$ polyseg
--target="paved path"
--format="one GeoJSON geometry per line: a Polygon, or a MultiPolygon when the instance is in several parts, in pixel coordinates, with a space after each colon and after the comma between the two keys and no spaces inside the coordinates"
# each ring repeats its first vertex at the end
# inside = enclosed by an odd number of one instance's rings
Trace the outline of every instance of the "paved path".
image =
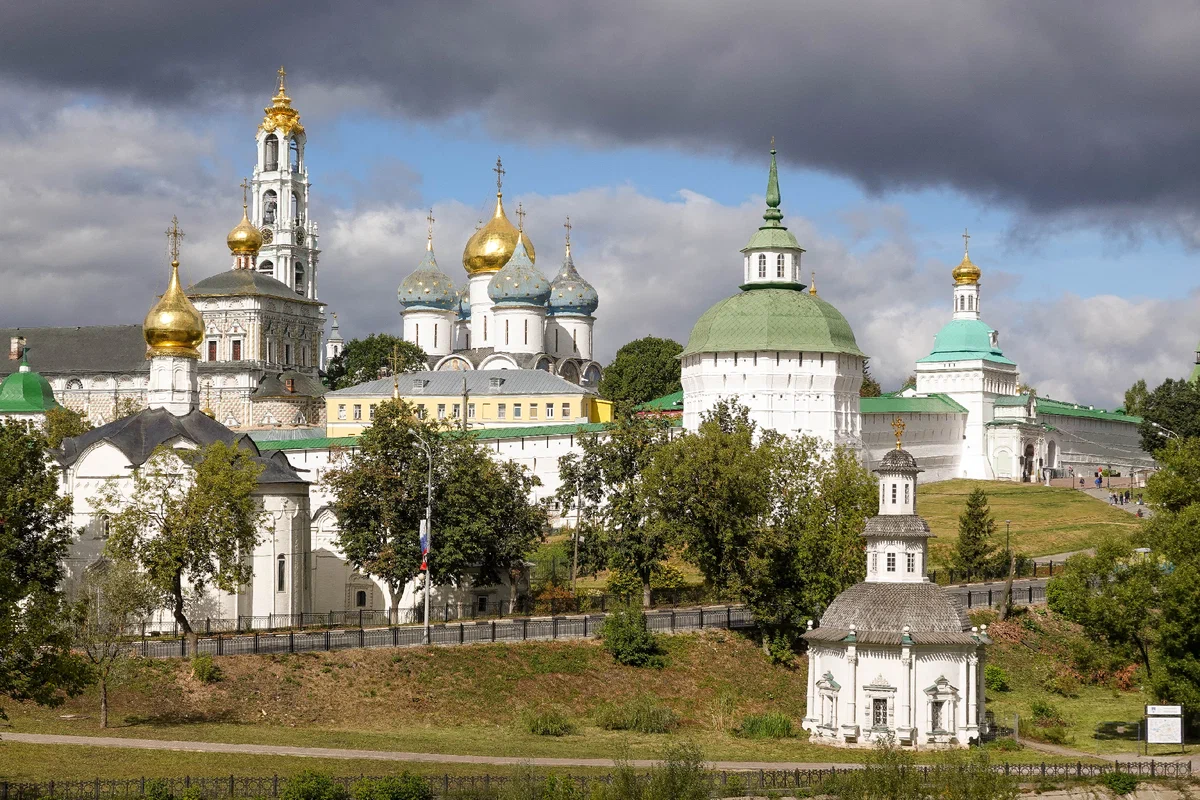
{"type": "MultiPolygon", "coordinates": [[[[1123,505],[1114,505],[1113,507],[1126,511],[1131,514],[1135,515],[1140,508],[1144,517],[1150,517],[1153,513],[1149,505],[1137,505],[1135,501],[1136,496],[1139,491],[1144,493],[1144,489],[1134,489],[1132,495],[1135,499],[1123,505]]],[[[1110,502],[1110,496],[1114,492],[1104,488],[1098,489],[1093,487],[1085,490],[1087,494],[1107,504],[1113,505],[1110,502]]]]}
{"type": "Polygon", "coordinates": [[[1021,743],[1025,747],[1052,755],[1075,759],[1092,759],[1117,760],[1122,762],[1133,761],[1191,761],[1194,769],[1200,766],[1200,755],[1178,753],[1167,755],[1158,755],[1144,756],[1140,752],[1130,753],[1100,755],[1053,744],[1034,741],[1022,736],[1021,743]]]}
{"type": "MultiPolygon", "coordinates": [[[[529,765],[539,767],[587,767],[612,768],[617,764],[611,759],[482,756],[291,746],[146,739],[118,737],[103,737],[17,733],[0,733],[0,741],[53,745],[69,745],[137,749],[322,758],[457,764],[500,765],[529,765]]],[[[863,765],[828,762],[791,762],[715,761],[710,763],[713,769],[730,770],[801,770],[859,768],[863,765]]],[[[645,759],[628,761],[631,765],[640,768],[655,766],[660,762],[645,759]]]]}

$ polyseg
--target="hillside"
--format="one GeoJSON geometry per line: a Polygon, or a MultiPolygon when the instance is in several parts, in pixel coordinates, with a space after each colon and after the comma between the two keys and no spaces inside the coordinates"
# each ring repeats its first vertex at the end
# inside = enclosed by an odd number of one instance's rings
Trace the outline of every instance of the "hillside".
{"type": "Polygon", "coordinates": [[[957,537],[959,516],[965,505],[967,495],[976,487],[982,487],[987,494],[992,515],[996,522],[997,544],[1004,548],[1005,520],[1011,520],[1011,546],[1014,551],[1036,557],[1088,548],[1105,536],[1114,533],[1128,536],[1140,524],[1134,516],[1074,489],[1015,483],[958,479],[922,485],[918,488],[918,513],[927,520],[936,537],[930,541],[931,561],[935,568],[942,566],[957,537]]]}

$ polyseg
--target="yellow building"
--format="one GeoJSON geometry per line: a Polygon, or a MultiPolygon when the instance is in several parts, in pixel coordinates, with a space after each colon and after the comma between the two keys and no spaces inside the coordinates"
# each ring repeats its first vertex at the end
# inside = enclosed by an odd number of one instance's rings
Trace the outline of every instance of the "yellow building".
{"type": "Polygon", "coordinates": [[[523,428],[581,423],[611,422],[613,418],[612,403],[599,398],[593,391],[541,370],[471,370],[467,371],[427,371],[401,374],[397,385],[390,376],[325,394],[328,437],[355,436],[370,425],[377,405],[392,398],[397,389],[401,399],[413,406],[422,418],[460,420],[465,413],[468,429],[523,428]]]}

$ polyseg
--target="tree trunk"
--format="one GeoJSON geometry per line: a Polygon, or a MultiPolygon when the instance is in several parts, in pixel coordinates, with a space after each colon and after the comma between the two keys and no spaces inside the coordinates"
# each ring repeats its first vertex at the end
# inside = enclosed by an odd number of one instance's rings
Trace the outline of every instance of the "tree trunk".
{"type": "Polygon", "coordinates": [[[1146,668],[1147,678],[1151,677],[1151,667],[1150,660],[1147,649],[1142,637],[1138,636],[1133,636],[1134,640],[1141,654],[1143,662],[1146,668]]]}
{"type": "Polygon", "coordinates": [[[389,619],[394,619],[397,625],[401,624],[397,595],[397,589],[395,585],[390,582],[386,584],[388,594],[389,612],[389,619]]]}
{"type": "Polygon", "coordinates": [[[102,673],[99,679],[100,701],[100,727],[103,729],[108,727],[108,708],[107,685],[107,676],[102,673]]]}
{"type": "Polygon", "coordinates": [[[1010,567],[1005,586],[999,616],[1000,621],[1006,620],[1012,609],[1013,599],[1013,595],[1012,590],[1015,571],[1015,556],[1010,556],[1010,567]]]}
{"type": "Polygon", "coordinates": [[[198,637],[191,627],[184,610],[184,603],[182,591],[182,575],[179,571],[174,578],[172,590],[174,602],[173,613],[174,618],[187,642],[188,656],[193,657],[197,656],[198,637]]]}
{"type": "Polygon", "coordinates": [[[510,586],[508,615],[512,616],[516,614],[518,595],[525,569],[521,566],[514,566],[509,569],[510,586]]]}
{"type": "Polygon", "coordinates": [[[651,607],[651,589],[649,577],[643,577],[642,583],[643,607],[647,609],[651,607]]]}

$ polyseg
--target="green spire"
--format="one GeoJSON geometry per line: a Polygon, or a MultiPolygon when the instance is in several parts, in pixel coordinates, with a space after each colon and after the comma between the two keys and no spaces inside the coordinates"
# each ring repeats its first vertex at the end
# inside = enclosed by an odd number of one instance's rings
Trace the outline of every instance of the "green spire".
{"type": "Polygon", "coordinates": [[[779,208],[781,200],[778,182],[776,159],[776,151],[774,147],[774,140],[772,136],[771,159],[768,183],[766,194],[766,200],[767,208],[762,216],[766,224],[762,227],[783,227],[779,224],[784,216],[779,208]]]}

